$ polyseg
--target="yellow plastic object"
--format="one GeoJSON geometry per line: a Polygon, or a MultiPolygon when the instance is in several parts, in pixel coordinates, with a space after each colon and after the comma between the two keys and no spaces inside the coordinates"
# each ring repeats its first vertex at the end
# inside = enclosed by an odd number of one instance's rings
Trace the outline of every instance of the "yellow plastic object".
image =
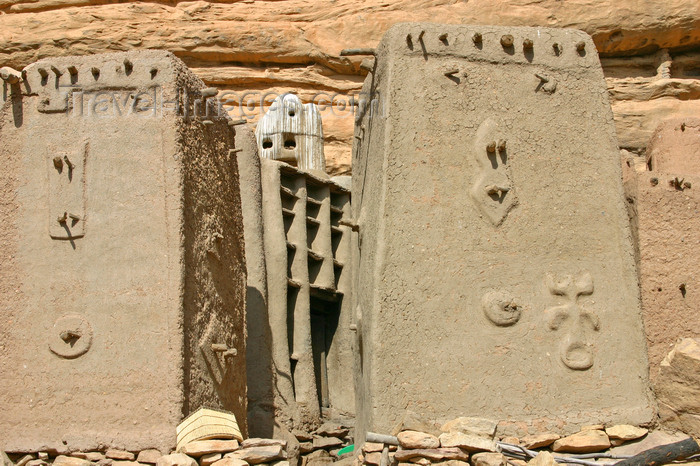
{"type": "Polygon", "coordinates": [[[235,439],[242,443],[243,439],[239,427],[234,414],[229,412],[207,408],[201,408],[183,420],[176,428],[177,440],[177,449],[178,451],[185,445],[191,442],[199,440],[216,439],[235,439]]]}

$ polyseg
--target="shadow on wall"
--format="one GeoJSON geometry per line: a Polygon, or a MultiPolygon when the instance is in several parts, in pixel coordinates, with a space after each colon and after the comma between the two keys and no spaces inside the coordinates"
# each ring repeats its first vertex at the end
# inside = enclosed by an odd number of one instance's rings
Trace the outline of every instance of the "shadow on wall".
{"type": "Polygon", "coordinates": [[[200,136],[197,123],[188,126],[183,139],[183,157],[198,169],[185,171],[184,187],[186,198],[183,217],[199,219],[184,228],[185,267],[188,272],[185,284],[185,360],[186,360],[184,417],[202,407],[219,408],[234,412],[243,436],[247,437],[247,394],[245,346],[245,263],[242,216],[241,209],[236,208],[240,203],[240,190],[237,170],[230,166],[227,147],[234,147],[235,141],[229,126],[223,123],[218,127],[213,127],[204,139],[200,136]],[[217,141],[226,141],[222,149],[217,141]]]}
{"type": "Polygon", "coordinates": [[[250,437],[272,438],[275,426],[275,408],[273,399],[274,379],[270,362],[272,358],[270,346],[264,343],[269,342],[270,328],[268,319],[266,298],[260,290],[249,284],[247,288],[246,307],[248,311],[253,310],[257,312],[247,312],[247,331],[248,335],[247,356],[248,402],[248,417],[249,433],[250,437]]]}

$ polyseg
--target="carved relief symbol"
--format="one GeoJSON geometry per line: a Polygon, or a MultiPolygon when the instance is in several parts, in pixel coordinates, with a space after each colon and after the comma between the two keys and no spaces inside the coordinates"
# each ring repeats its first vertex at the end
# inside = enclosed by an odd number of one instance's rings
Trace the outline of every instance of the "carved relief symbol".
{"type": "Polygon", "coordinates": [[[593,359],[592,344],[586,336],[592,331],[600,331],[600,320],[594,312],[582,306],[579,302],[579,297],[592,295],[594,290],[592,277],[587,271],[574,278],[570,274],[557,279],[551,274],[547,274],[546,280],[550,293],[555,296],[562,296],[566,300],[564,304],[551,307],[545,310],[548,328],[557,331],[562,330],[564,335],[560,343],[560,358],[567,367],[574,370],[586,370],[593,366],[593,359]]]}
{"type": "Polygon", "coordinates": [[[516,303],[515,299],[508,293],[499,289],[498,291],[490,291],[484,294],[482,298],[482,310],[487,318],[495,325],[501,327],[511,326],[518,322],[522,313],[522,307],[516,303]]]}
{"type": "Polygon", "coordinates": [[[83,144],[79,149],[68,153],[55,153],[49,150],[47,157],[49,187],[49,233],[51,238],[59,240],[72,240],[83,237],[85,233],[85,171],[87,152],[87,144],[83,144]]]}
{"type": "Polygon", "coordinates": [[[539,91],[543,92],[547,94],[552,94],[556,91],[557,85],[556,80],[547,75],[543,73],[535,73],[535,76],[540,80],[535,90],[535,92],[539,91]]]}
{"type": "Polygon", "coordinates": [[[490,221],[495,226],[500,225],[513,207],[518,203],[509,174],[507,143],[496,122],[491,119],[486,119],[480,126],[477,131],[474,144],[474,155],[481,170],[470,192],[471,196],[479,209],[490,221]]]}
{"type": "MultiPolygon", "coordinates": [[[[198,345],[203,362],[208,369],[213,381],[216,385],[220,385],[227,379],[228,379],[232,369],[232,358],[237,356],[237,348],[229,347],[226,343],[222,343],[215,335],[216,329],[221,327],[213,317],[209,323],[198,345]]],[[[206,316],[208,307],[205,303],[203,312],[206,316]]]]}
{"type": "Polygon", "coordinates": [[[60,358],[69,359],[74,359],[86,353],[91,348],[93,331],[88,321],[79,315],[70,314],[61,317],[55,321],[48,338],[48,343],[50,351],[60,358]]]}

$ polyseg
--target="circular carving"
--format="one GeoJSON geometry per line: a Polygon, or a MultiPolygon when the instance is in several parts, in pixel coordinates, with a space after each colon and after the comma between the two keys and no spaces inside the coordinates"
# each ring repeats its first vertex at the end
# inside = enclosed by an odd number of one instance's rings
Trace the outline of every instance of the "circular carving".
{"type": "Polygon", "coordinates": [[[582,342],[577,341],[571,342],[565,341],[561,353],[561,360],[566,366],[573,370],[586,370],[592,367],[593,363],[593,356],[588,345],[582,342]]]}
{"type": "Polygon", "coordinates": [[[501,291],[490,291],[485,294],[482,299],[482,309],[487,318],[494,324],[498,326],[510,326],[516,323],[521,318],[522,308],[514,302],[512,296],[505,292],[501,291]]]}
{"type": "Polygon", "coordinates": [[[49,349],[56,355],[62,358],[69,359],[76,358],[84,354],[90,349],[92,341],[92,329],[88,322],[82,317],[78,315],[65,315],[56,320],[50,331],[49,342],[49,349]]]}

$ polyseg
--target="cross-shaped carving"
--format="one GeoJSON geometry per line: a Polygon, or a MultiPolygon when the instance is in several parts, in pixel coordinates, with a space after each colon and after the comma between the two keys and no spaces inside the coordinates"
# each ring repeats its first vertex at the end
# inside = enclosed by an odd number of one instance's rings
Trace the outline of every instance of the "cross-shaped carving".
{"type": "Polygon", "coordinates": [[[557,279],[551,274],[547,274],[546,279],[549,290],[552,295],[564,297],[566,303],[548,308],[545,312],[548,328],[554,331],[563,329],[565,332],[560,345],[560,357],[563,363],[568,367],[575,370],[588,370],[593,364],[593,346],[587,338],[587,332],[600,330],[600,318],[592,311],[582,306],[579,302],[579,297],[591,295],[594,290],[593,281],[589,272],[583,272],[575,278],[570,275],[563,276],[557,279]]]}

